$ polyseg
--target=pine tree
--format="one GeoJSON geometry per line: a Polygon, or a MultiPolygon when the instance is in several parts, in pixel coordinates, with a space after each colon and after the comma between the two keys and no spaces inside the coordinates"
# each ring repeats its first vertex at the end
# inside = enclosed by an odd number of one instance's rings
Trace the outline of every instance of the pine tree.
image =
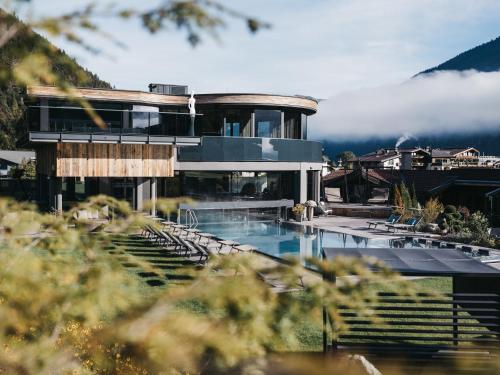
{"type": "Polygon", "coordinates": [[[415,184],[413,182],[412,186],[411,199],[412,203],[412,207],[417,209],[419,205],[419,203],[417,197],[415,188],[415,184]]]}
{"type": "Polygon", "coordinates": [[[394,201],[395,211],[401,214],[403,214],[404,210],[404,204],[399,186],[395,184],[394,189],[394,201]]]}
{"type": "Polygon", "coordinates": [[[403,203],[404,208],[407,210],[411,208],[412,208],[412,200],[409,192],[404,182],[402,182],[400,186],[400,190],[401,196],[403,203]]]}

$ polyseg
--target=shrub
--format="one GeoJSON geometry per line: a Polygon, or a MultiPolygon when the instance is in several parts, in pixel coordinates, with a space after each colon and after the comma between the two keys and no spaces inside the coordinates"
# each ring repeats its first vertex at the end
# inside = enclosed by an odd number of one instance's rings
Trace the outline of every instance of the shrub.
{"type": "Polygon", "coordinates": [[[472,244],[481,246],[494,247],[495,243],[494,239],[490,236],[489,231],[490,224],[488,220],[482,212],[478,211],[472,214],[467,224],[467,229],[470,231],[472,239],[472,244]]]}
{"type": "Polygon", "coordinates": [[[453,214],[457,212],[457,208],[453,205],[446,205],[444,209],[444,213],[447,214],[453,214]]]}
{"type": "Polygon", "coordinates": [[[443,212],[439,217],[437,221],[438,221],[439,227],[443,230],[448,232],[454,234],[458,233],[462,231],[465,223],[463,219],[461,214],[457,211],[456,207],[452,205],[446,205],[443,212]]]}
{"type": "Polygon", "coordinates": [[[466,220],[466,222],[470,219],[471,215],[470,211],[467,207],[463,206],[459,206],[457,210],[462,216],[465,222],[466,220]]]}
{"type": "MultiPolygon", "coordinates": [[[[411,286],[378,261],[373,259],[337,258],[332,262],[310,259],[305,260],[325,275],[354,275],[353,279],[336,284],[322,278],[313,278],[308,282],[302,298],[292,293],[273,293],[262,279],[262,274],[273,280],[282,280],[285,289],[295,289],[304,271],[298,259],[290,260],[289,266],[263,264],[251,254],[235,254],[222,257],[213,255],[206,266],[185,274],[196,281],[147,294],[142,283],[121,264],[129,257],[113,255],[108,249],[112,233],[122,235],[137,233],[137,228],[145,225],[156,226],[153,221],[131,210],[127,203],[99,196],[74,209],[95,209],[104,203],[120,213],[98,231],[89,232],[82,226],[69,225],[72,217],[71,211],[59,216],[39,213],[34,206],[0,199],[0,262],[5,267],[0,267],[0,341],[2,345],[0,368],[2,373],[31,374],[69,373],[86,374],[133,374],[160,373],[165,374],[212,373],[256,373],[255,368],[272,352],[294,338],[293,325],[305,322],[320,327],[323,308],[327,310],[338,333],[346,332],[349,323],[338,313],[338,306],[342,305],[360,315],[376,318],[372,306],[379,303],[377,290],[416,296],[411,286]],[[195,309],[181,308],[194,303],[200,308],[195,309]],[[31,236],[35,233],[45,234],[41,236],[31,236]]],[[[169,212],[170,202],[159,200],[158,207],[164,212],[169,212]]],[[[140,261],[140,267],[149,272],[161,272],[156,268],[140,261]]]]}
{"type": "Polygon", "coordinates": [[[439,216],[443,211],[444,208],[442,203],[440,202],[438,198],[430,198],[426,203],[422,212],[422,216],[424,224],[427,224],[434,223],[439,216]]]}

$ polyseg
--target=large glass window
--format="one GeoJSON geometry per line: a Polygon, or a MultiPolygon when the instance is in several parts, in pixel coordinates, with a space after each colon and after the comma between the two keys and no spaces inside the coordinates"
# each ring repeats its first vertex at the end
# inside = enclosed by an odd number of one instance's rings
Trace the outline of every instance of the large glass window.
{"type": "Polygon", "coordinates": [[[297,139],[301,139],[301,113],[294,111],[285,111],[284,118],[285,123],[284,126],[284,132],[285,130],[284,138],[297,139]]]}
{"type": "Polygon", "coordinates": [[[301,117],[301,122],[302,138],[303,140],[307,140],[307,122],[308,116],[304,114],[302,114],[301,117]]]}
{"type": "Polygon", "coordinates": [[[218,110],[200,109],[200,113],[204,115],[200,117],[200,124],[199,135],[206,136],[218,136],[223,135],[223,128],[224,120],[222,111],[218,110]]]}
{"type": "Polygon", "coordinates": [[[106,129],[99,128],[84,110],[75,103],[62,101],[49,101],[49,127],[50,131],[65,132],[116,132],[120,132],[122,125],[122,104],[96,102],[91,104],[97,114],[99,115],[106,125],[106,129]]]}
{"type": "Polygon", "coordinates": [[[128,131],[126,132],[144,134],[148,134],[151,127],[153,135],[156,129],[160,127],[160,121],[159,108],[151,106],[142,106],[134,105],[132,109],[132,127],[126,130],[128,131]]]}
{"type": "Polygon", "coordinates": [[[224,120],[225,127],[224,128],[224,135],[234,137],[247,137],[251,136],[251,111],[245,110],[233,109],[235,110],[226,110],[224,120]]]}
{"type": "Polygon", "coordinates": [[[209,172],[193,171],[191,172],[181,172],[182,188],[182,195],[189,196],[202,200],[252,200],[256,199],[261,200],[294,199],[294,172],[209,172]]]}
{"type": "Polygon", "coordinates": [[[280,138],[281,128],[281,111],[277,110],[255,110],[255,136],[258,137],[276,138],[280,138]]]}

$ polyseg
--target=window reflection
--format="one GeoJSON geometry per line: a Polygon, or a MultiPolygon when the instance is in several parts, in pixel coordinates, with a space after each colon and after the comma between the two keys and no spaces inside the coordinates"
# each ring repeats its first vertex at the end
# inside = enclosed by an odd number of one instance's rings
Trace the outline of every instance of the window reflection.
{"type": "Polygon", "coordinates": [[[151,106],[142,106],[134,105],[132,109],[132,125],[131,129],[128,129],[127,132],[142,134],[149,134],[149,128],[153,128],[154,133],[154,128],[158,128],[160,125],[160,121],[159,108],[151,106]]]}
{"type": "Polygon", "coordinates": [[[65,132],[99,132],[103,131],[110,132],[119,132],[122,125],[122,105],[113,103],[90,103],[95,111],[101,118],[108,128],[100,129],[83,109],[71,102],[61,101],[49,101],[49,127],[50,131],[65,132]]]}
{"type": "Polygon", "coordinates": [[[238,137],[247,137],[251,136],[251,113],[249,110],[237,109],[233,109],[231,110],[226,110],[225,112],[224,123],[225,127],[224,134],[225,136],[238,137]]]}
{"type": "Polygon", "coordinates": [[[281,130],[281,111],[277,110],[255,110],[255,136],[258,137],[279,138],[281,130]]]}
{"type": "Polygon", "coordinates": [[[301,125],[300,127],[301,121],[301,113],[294,111],[285,111],[284,118],[285,123],[284,126],[284,132],[285,130],[284,138],[297,139],[301,139],[301,133],[300,135],[301,125]]]}
{"type": "Polygon", "coordinates": [[[212,172],[190,171],[188,172],[181,172],[181,177],[182,195],[189,196],[201,200],[261,200],[294,199],[294,177],[297,172],[212,172]]]}

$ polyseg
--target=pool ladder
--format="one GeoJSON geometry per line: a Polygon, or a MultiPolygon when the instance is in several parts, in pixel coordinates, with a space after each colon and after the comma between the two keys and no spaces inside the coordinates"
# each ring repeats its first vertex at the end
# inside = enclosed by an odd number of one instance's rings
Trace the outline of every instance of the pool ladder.
{"type": "Polygon", "coordinates": [[[194,228],[197,227],[198,223],[199,223],[196,215],[193,209],[187,209],[186,212],[186,225],[190,227],[190,228],[194,228]]]}

